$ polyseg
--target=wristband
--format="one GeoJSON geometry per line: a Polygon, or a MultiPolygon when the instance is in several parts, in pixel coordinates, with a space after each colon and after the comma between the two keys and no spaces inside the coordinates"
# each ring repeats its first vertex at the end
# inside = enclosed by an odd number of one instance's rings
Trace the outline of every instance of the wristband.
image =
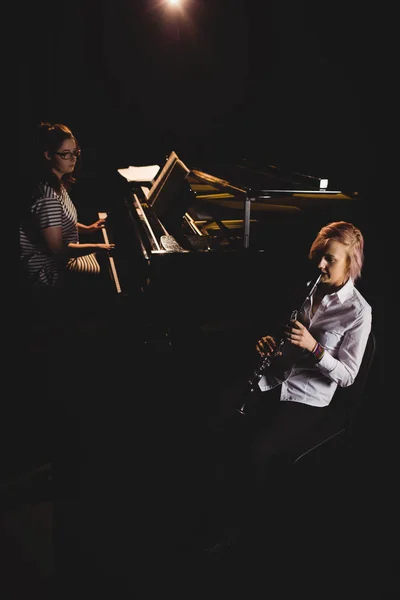
{"type": "Polygon", "coordinates": [[[322,345],[318,342],[317,342],[312,352],[311,353],[315,360],[318,362],[321,360],[325,352],[325,350],[322,345]]]}

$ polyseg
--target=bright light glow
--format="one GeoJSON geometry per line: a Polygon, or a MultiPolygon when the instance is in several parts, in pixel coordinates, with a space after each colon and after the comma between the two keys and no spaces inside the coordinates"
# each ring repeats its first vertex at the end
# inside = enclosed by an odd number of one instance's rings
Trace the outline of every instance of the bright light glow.
{"type": "Polygon", "coordinates": [[[152,10],[159,14],[160,19],[164,19],[166,28],[165,33],[176,40],[181,40],[181,35],[194,35],[196,27],[192,20],[190,6],[196,0],[145,0],[152,3],[152,10]]]}

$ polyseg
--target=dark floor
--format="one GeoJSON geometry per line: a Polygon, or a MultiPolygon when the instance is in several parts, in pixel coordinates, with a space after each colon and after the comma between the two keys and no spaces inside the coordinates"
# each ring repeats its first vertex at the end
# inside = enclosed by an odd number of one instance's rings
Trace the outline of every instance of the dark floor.
{"type": "Polygon", "coordinates": [[[368,473],[353,472],[349,462],[348,469],[300,472],[287,482],[279,510],[270,517],[261,518],[252,531],[244,532],[235,545],[220,555],[207,555],[190,535],[197,515],[193,513],[195,486],[185,486],[170,477],[169,489],[150,484],[147,490],[135,489],[136,474],[129,473],[119,465],[100,465],[83,475],[80,490],[60,498],[43,478],[36,477],[36,483],[19,496],[18,501],[3,512],[1,522],[2,598],[26,598],[33,591],[42,598],[75,597],[78,584],[82,597],[97,593],[123,594],[127,592],[145,598],[158,597],[160,587],[177,597],[228,597],[242,592],[249,598],[269,593],[285,598],[300,593],[309,596],[351,598],[357,597],[392,598],[398,593],[399,564],[393,544],[393,524],[389,515],[381,512],[383,506],[372,500],[375,485],[385,489],[381,481],[370,481],[368,473]],[[51,595],[55,572],[58,594],[51,595]]]}
{"type": "MultiPolygon", "coordinates": [[[[281,501],[276,511],[269,511],[224,554],[211,557],[203,551],[201,517],[205,505],[213,506],[212,493],[204,482],[203,428],[215,389],[193,365],[194,353],[180,351],[172,360],[168,344],[148,348],[139,330],[125,332],[131,347],[119,343],[122,323],[114,320],[99,325],[99,321],[83,323],[78,332],[84,336],[85,344],[76,344],[75,333],[66,340],[65,334],[35,346],[19,383],[25,402],[9,410],[19,427],[3,431],[3,482],[16,481],[5,493],[1,520],[2,582],[4,598],[26,598],[32,588],[43,598],[50,597],[53,580],[57,579],[58,597],[76,597],[77,583],[82,597],[105,591],[116,598],[127,592],[146,598],[158,597],[160,587],[177,597],[228,597],[242,591],[248,599],[262,592],[290,598],[295,593],[351,598],[364,596],[389,599],[399,592],[399,555],[396,549],[397,530],[393,471],[385,453],[377,451],[382,439],[376,436],[376,423],[370,397],[365,400],[352,448],[345,454],[329,450],[323,463],[295,470],[279,492],[281,501]],[[47,378],[37,376],[45,360],[47,378]],[[50,470],[36,468],[50,464],[50,470]]],[[[370,396],[375,396],[379,387],[379,369],[375,370],[370,383],[370,396]]],[[[208,346],[213,359],[220,355],[220,348],[208,346]]],[[[222,361],[214,371],[223,373],[226,366],[222,361]]]]}

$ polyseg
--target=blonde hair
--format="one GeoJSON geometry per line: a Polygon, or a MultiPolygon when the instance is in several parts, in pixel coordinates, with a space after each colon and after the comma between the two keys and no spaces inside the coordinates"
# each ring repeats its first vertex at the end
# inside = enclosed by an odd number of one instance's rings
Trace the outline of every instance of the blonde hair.
{"type": "Polygon", "coordinates": [[[316,260],[318,256],[326,247],[328,243],[332,240],[336,241],[342,244],[346,247],[348,256],[348,273],[354,282],[360,277],[364,261],[364,239],[360,230],[351,223],[344,221],[332,222],[321,228],[310,248],[308,259],[316,260]]]}

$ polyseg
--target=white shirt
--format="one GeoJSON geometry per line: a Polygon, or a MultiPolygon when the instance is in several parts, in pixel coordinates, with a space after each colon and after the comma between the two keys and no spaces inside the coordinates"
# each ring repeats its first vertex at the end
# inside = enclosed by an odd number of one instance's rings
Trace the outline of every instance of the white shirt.
{"type": "Polygon", "coordinates": [[[290,351],[295,351],[297,358],[292,369],[286,373],[283,379],[278,379],[268,368],[259,383],[260,390],[266,391],[282,383],[280,401],[294,401],[320,407],[327,406],[330,402],[337,387],[348,387],[354,382],[360,366],[371,328],[372,318],[372,309],[354,285],[350,278],[345,285],[337,292],[324,296],[314,315],[311,313],[313,297],[308,300],[298,318],[309,330],[312,335],[324,348],[326,352],[317,364],[308,352],[290,345],[290,351]]]}

